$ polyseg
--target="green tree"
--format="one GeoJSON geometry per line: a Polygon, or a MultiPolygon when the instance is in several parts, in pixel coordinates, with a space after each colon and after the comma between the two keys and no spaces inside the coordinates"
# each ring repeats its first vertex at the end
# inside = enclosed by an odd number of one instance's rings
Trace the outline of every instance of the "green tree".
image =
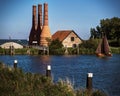
{"type": "Polygon", "coordinates": [[[56,40],[51,41],[50,46],[49,44],[50,54],[53,54],[56,55],[54,54],[59,55],[64,53],[63,46],[62,42],[60,41],[58,40],[60,39],[56,39],[56,40]]]}
{"type": "Polygon", "coordinates": [[[115,40],[115,38],[118,42],[120,38],[120,18],[116,17],[114,17],[110,19],[106,18],[108,19],[104,19],[100,20],[100,25],[95,28],[92,28],[90,29],[91,35],[90,39],[91,38],[101,38],[103,33],[106,34],[107,38],[110,40],[115,40]]]}

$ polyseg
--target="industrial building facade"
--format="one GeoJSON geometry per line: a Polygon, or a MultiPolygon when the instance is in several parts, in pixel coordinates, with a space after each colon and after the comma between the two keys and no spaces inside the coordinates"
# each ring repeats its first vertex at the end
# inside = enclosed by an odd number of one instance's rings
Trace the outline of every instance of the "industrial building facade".
{"type": "Polygon", "coordinates": [[[47,39],[51,39],[51,35],[50,30],[48,23],[48,4],[46,3],[44,3],[44,9],[43,18],[42,15],[42,4],[38,4],[38,14],[37,16],[37,11],[36,10],[37,6],[33,5],[32,14],[32,26],[29,37],[29,45],[45,46],[48,46],[48,42],[47,39]]]}

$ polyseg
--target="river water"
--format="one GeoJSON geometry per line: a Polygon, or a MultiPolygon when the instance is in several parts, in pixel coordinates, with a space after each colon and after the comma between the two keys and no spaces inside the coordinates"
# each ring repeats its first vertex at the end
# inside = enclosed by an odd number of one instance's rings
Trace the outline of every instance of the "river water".
{"type": "Polygon", "coordinates": [[[67,78],[71,81],[75,88],[85,88],[86,86],[86,81],[87,73],[93,73],[93,86],[95,89],[99,89],[105,91],[108,95],[109,96],[120,96],[120,54],[113,54],[113,56],[111,57],[103,58],[99,58],[93,55],[78,55],[60,56],[40,56],[22,55],[16,55],[12,56],[6,55],[0,55],[0,61],[10,66],[13,66],[13,63],[16,58],[18,61],[18,67],[23,69],[25,72],[29,72],[36,73],[45,74],[47,65],[50,64],[51,66],[52,75],[54,82],[56,82],[61,79],[65,79],[67,78]]]}

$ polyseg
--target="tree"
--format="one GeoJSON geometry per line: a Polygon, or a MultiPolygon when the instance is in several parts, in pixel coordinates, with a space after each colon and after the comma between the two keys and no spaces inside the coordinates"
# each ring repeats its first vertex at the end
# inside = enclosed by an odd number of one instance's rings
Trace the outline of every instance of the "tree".
{"type": "Polygon", "coordinates": [[[60,41],[58,40],[60,39],[56,39],[56,40],[51,41],[50,46],[49,44],[50,54],[56,54],[57,55],[58,54],[59,55],[64,53],[63,46],[62,42],[60,41]]]}
{"type": "Polygon", "coordinates": [[[110,40],[115,40],[119,41],[120,37],[120,18],[116,17],[114,17],[110,19],[106,18],[108,19],[104,19],[100,20],[100,25],[98,26],[95,27],[97,28],[92,28],[90,29],[91,35],[90,39],[91,38],[95,38],[93,39],[97,38],[101,38],[102,36],[102,34],[106,34],[107,38],[110,40]]]}

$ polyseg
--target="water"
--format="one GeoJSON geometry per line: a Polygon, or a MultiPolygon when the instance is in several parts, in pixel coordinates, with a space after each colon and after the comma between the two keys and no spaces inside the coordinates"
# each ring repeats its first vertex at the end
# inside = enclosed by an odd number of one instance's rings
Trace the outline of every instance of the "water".
{"type": "Polygon", "coordinates": [[[22,68],[25,72],[29,72],[36,73],[45,74],[47,65],[50,64],[52,68],[52,76],[54,80],[54,82],[56,82],[60,79],[62,79],[69,78],[70,80],[73,84],[75,88],[85,88],[86,86],[86,79],[87,73],[92,72],[93,74],[93,87],[96,89],[100,89],[104,91],[109,95],[107,96],[120,96],[120,55],[116,54],[115,53],[112,57],[104,58],[99,58],[93,55],[81,55],[63,56],[38,56],[20,55],[10,56],[6,55],[2,55],[0,56],[0,60],[10,66],[13,66],[13,62],[16,58],[18,61],[18,67],[22,68]]]}

